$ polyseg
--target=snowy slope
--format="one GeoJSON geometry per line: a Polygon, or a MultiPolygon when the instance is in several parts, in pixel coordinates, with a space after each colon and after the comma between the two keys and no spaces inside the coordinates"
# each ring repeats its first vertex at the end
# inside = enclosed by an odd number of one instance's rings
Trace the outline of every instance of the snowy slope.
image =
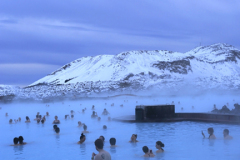
{"type": "MultiPolygon", "coordinates": [[[[203,47],[198,47],[188,52],[184,53],[157,50],[153,51],[134,51],[124,52],[117,55],[100,55],[93,57],[84,57],[76,60],[66,65],[49,75],[35,82],[30,85],[36,85],[40,83],[51,84],[65,84],[90,81],[94,82],[101,81],[118,81],[123,80],[131,76],[131,79],[139,79],[139,77],[144,78],[138,74],[149,75],[149,72],[157,77],[170,77],[173,79],[179,79],[208,78],[214,77],[220,80],[222,77],[229,76],[235,76],[240,74],[240,66],[238,62],[240,57],[240,51],[232,46],[225,44],[216,44],[203,47]]],[[[149,76],[147,80],[152,80],[149,76]]]]}

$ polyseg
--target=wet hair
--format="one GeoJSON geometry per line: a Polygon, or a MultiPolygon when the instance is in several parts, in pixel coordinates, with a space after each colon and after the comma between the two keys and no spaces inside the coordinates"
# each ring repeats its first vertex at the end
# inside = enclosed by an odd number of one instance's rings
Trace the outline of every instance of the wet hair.
{"type": "Polygon", "coordinates": [[[60,132],[60,128],[58,126],[55,130],[56,133],[59,133],[60,132]]]}
{"type": "Polygon", "coordinates": [[[18,144],[19,139],[16,137],[13,139],[14,144],[18,144]]]}
{"type": "Polygon", "coordinates": [[[54,126],[53,124],[53,126],[54,131],[57,127],[56,123],[54,126]]]}
{"type": "Polygon", "coordinates": [[[97,139],[96,141],[95,139],[95,146],[99,149],[103,149],[103,145],[104,145],[102,140],[101,139],[97,139]]]}
{"type": "Polygon", "coordinates": [[[105,141],[105,137],[103,136],[99,136],[103,139],[100,139],[104,142],[105,141]]]}
{"type": "Polygon", "coordinates": [[[85,130],[87,130],[87,127],[84,123],[83,128],[85,130]]]}
{"type": "Polygon", "coordinates": [[[149,149],[147,146],[143,146],[143,147],[142,149],[144,153],[148,153],[149,149]]]}
{"type": "Polygon", "coordinates": [[[136,138],[137,138],[137,134],[133,134],[136,138]]]}
{"type": "Polygon", "coordinates": [[[46,122],[42,119],[41,122],[42,123],[46,122]]]}
{"type": "Polygon", "coordinates": [[[82,133],[80,137],[80,140],[84,138],[86,136],[82,133]]]}
{"type": "Polygon", "coordinates": [[[74,118],[74,115],[71,115],[71,118],[74,118]]]}
{"type": "Polygon", "coordinates": [[[161,141],[158,141],[155,143],[161,147],[164,147],[164,145],[161,141]]]}
{"type": "Polygon", "coordinates": [[[29,117],[27,115],[26,118],[27,122],[29,119],[29,117]]]}
{"type": "Polygon", "coordinates": [[[109,142],[110,142],[111,145],[115,145],[116,143],[116,139],[114,138],[110,138],[109,142]]]}
{"type": "Polygon", "coordinates": [[[18,139],[20,144],[23,144],[23,140],[24,140],[22,136],[18,136],[20,137],[18,139]]]}
{"type": "Polygon", "coordinates": [[[224,129],[224,132],[228,134],[227,135],[229,134],[229,130],[228,129],[224,129]]]}
{"type": "Polygon", "coordinates": [[[107,129],[107,126],[105,125],[103,125],[103,129],[107,129]]]}
{"type": "Polygon", "coordinates": [[[208,128],[208,132],[210,133],[210,137],[214,132],[213,128],[208,128]]]}

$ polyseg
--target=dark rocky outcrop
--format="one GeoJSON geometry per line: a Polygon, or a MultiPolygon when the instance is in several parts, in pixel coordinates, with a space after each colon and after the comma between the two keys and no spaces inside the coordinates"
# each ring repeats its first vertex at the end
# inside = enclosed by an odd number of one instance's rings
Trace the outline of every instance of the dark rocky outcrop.
{"type": "Polygon", "coordinates": [[[190,71],[192,71],[190,63],[191,62],[187,59],[182,59],[184,60],[179,60],[170,62],[162,61],[158,61],[158,62],[153,64],[153,67],[159,68],[161,70],[169,70],[171,72],[182,74],[186,74],[190,71]]]}

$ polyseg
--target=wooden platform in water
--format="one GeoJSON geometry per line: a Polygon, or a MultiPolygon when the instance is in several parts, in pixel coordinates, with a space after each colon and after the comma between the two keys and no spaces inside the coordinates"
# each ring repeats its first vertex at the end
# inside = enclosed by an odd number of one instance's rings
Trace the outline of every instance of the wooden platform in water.
{"type": "Polygon", "coordinates": [[[223,114],[205,113],[175,113],[172,117],[168,118],[149,119],[144,118],[143,120],[135,120],[135,115],[131,115],[114,118],[113,119],[113,120],[123,122],[137,123],[154,122],[171,122],[190,121],[206,122],[217,123],[221,123],[236,124],[240,124],[240,115],[227,114],[223,114]]]}

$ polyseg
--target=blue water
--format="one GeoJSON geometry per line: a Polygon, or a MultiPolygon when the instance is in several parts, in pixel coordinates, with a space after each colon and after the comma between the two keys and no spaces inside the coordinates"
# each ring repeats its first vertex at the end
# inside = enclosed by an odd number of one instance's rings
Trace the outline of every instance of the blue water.
{"type": "Polygon", "coordinates": [[[110,153],[113,160],[148,159],[143,157],[142,147],[146,145],[155,152],[155,142],[159,140],[165,144],[164,153],[158,153],[153,159],[164,159],[168,160],[175,159],[216,159],[220,160],[231,159],[240,159],[240,135],[240,127],[237,125],[233,125],[213,123],[187,122],[163,123],[124,123],[106,120],[108,116],[101,116],[101,122],[96,119],[91,119],[90,116],[92,112],[91,108],[94,104],[99,115],[105,107],[110,112],[112,117],[134,114],[134,109],[136,104],[161,104],[181,101],[180,105],[176,104],[176,111],[181,112],[181,107],[185,107],[183,111],[190,112],[206,112],[212,109],[214,100],[218,99],[219,105],[223,105],[228,102],[232,106],[235,101],[233,102],[232,98],[219,98],[215,97],[210,100],[206,97],[188,98],[158,98],[157,100],[140,98],[123,97],[106,100],[94,100],[78,101],[53,103],[49,103],[49,107],[41,103],[21,103],[0,105],[1,108],[0,113],[0,138],[1,142],[0,147],[0,160],[7,160],[21,159],[30,160],[50,160],[57,159],[62,160],[87,159],[91,159],[92,152],[97,153],[93,142],[102,134],[105,138],[104,149],[110,153]],[[86,141],[82,145],[77,144],[81,133],[83,131],[82,127],[77,127],[78,120],[86,124],[90,133],[86,134],[86,141]],[[213,127],[217,138],[216,140],[203,139],[201,133],[202,129],[207,136],[207,127],[213,127]],[[43,115],[48,111],[50,115],[44,124],[38,124],[34,119],[37,112],[43,115]],[[13,138],[22,135],[25,141],[29,144],[21,146],[11,146],[13,138]],[[58,125],[60,129],[60,135],[55,135],[52,122],[57,114],[61,123],[58,125]],[[230,134],[235,138],[232,140],[224,140],[222,132],[226,128],[230,129],[230,134]],[[132,134],[138,134],[138,138],[139,142],[135,144],[128,143],[132,134]],[[64,120],[64,114],[70,114],[70,110],[75,110],[75,115],[74,119],[64,120]],[[109,139],[114,136],[117,139],[116,148],[110,148],[109,139]],[[15,124],[8,124],[9,118],[16,119],[21,116],[22,121],[15,124]],[[24,123],[26,115],[30,117],[31,123],[24,123]],[[102,125],[107,125],[108,129],[103,131],[102,125]],[[82,115],[81,110],[86,107],[86,112],[82,115]],[[190,107],[193,105],[195,106],[194,110],[190,107]],[[114,102],[114,107],[109,106],[114,102]],[[128,99],[128,102],[124,102],[124,99],[128,99]],[[5,117],[7,111],[9,116],[5,117]],[[125,107],[120,107],[121,103],[125,107]]]}

